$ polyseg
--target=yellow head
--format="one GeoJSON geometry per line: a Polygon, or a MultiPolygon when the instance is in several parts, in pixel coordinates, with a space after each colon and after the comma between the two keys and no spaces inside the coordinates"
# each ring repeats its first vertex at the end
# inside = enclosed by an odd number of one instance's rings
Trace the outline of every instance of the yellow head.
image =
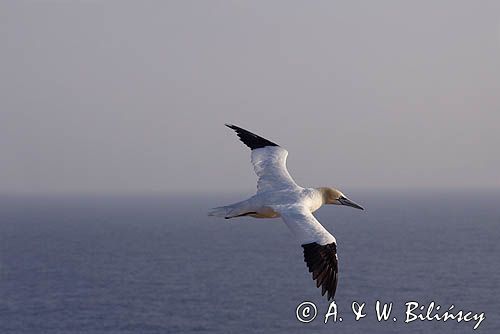
{"type": "Polygon", "coordinates": [[[326,187],[321,187],[323,188],[318,188],[322,195],[324,204],[343,205],[350,206],[359,209],[364,210],[361,206],[347,198],[342,192],[334,188],[326,187]]]}

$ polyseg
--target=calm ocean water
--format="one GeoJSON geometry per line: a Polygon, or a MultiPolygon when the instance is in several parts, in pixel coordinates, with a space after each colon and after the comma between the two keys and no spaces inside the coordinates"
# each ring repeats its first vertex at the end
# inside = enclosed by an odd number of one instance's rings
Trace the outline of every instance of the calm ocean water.
{"type": "Polygon", "coordinates": [[[472,333],[475,321],[463,322],[414,321],[405,325],[405,302],[414,301],[427,305],[433,300],[446,310],[454,303],[456,310],[484,312],[486,318],[475,332],[500,333],[500,192],[437,192],[431,195],[395,193],[349,193],[366,211],[333,206],[324,207],[317,212],[318,219],[337,237],[340,266],[340,278],[336,298],[339,315],[344,321],[322,323],[328,304],[314,284],[302,259],[302,250],[281,220],[258,220],[250,218],[228,221],[205,216],[210,207],[243,199],[243,196],[184,196],[177,198],[167,196],[91,197],[0,197],[0,333],[300,333],[307,330],[317,333],[472,333]],[[309,324],[296,320],[295,310],[298,304],[306,300],[316,303],[319,316],[309,324]],[[375,300],[394,303],[390,321],[377,322],[374,309],[375,300]],[[353,301],[365,302],[366,317],[356,322],[350,307],[353,301]]]}

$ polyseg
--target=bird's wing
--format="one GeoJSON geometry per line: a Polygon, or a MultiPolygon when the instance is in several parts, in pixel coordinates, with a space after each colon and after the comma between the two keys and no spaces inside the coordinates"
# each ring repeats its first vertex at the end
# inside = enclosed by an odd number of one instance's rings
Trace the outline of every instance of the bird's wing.
{"type": "Polygon", "coordinates": [[[286,224],[293,232],[300,242],[304,250],[304,259],[310,272],[312,273],[312,277],[316,282],[317,287],[322,287],[322,296],[326,293],[329,300],[334,298],[338,280],[338,260],[336,248],[336,240],[319,222],[306,207],[300,206],[286,206],[282,207],[273,207],[274,210],[278,211],[286,224]]]}
{"type": "Polygon", "coordinates": [[[254,167],[254,170],[258,177],[257,188],[258,193],[269,191],[273,191],[298,187],[288,172],[286,166],[286,159],[288,154],[287,150],[268,140],[239,127],[231,124],[225,124],[235,131],[242,142],[252,150],[251,156],[251,160],[254,167]]]}

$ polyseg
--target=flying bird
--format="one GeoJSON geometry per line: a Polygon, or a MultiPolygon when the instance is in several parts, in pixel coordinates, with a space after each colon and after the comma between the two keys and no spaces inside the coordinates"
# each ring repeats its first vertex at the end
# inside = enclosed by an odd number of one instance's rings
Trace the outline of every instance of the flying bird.
{"type": "Polygon", "coordinates": [[[319,222],[312,213],[325,204],[344,205],[363,210],[361,206],[350,200],[340,191],[331,187],[305,188],[297,185],[288,172],[286,166],[286,160],[288,152],[277,144],[246,130],[231,124],[224,124],[236,132],[242,142],[251,149],[251,162],[258,177],[256,194],[246,200],[225,206],[215,208],[210,211],[209,215],[228,219],[246,216],[257,218],[272,218],[281,217],[303,247],[304,259],[318,288],[322,287],[322,295],[327,294],[327,300],[333,299],[335,294],[338,280],[338,263],[336,239],[319,222]]]}

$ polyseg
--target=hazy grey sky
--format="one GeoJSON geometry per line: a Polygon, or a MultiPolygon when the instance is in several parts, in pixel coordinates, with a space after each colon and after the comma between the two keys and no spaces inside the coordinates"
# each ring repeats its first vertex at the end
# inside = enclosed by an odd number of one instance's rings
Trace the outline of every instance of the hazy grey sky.
{"type": "Polygon", "coordinates": [[[288,167],[299,185],[335,185],[349,193],[349,188],[460,187],[500,187],[500,1],[493,1],[191,1],[146,2],[76,1],[0,1],[0,192],[167,192],[254,191],[256,181],[249,160],[249,152],[223,124],[228,121],[249,129],[289,149],[288,167]]]}

